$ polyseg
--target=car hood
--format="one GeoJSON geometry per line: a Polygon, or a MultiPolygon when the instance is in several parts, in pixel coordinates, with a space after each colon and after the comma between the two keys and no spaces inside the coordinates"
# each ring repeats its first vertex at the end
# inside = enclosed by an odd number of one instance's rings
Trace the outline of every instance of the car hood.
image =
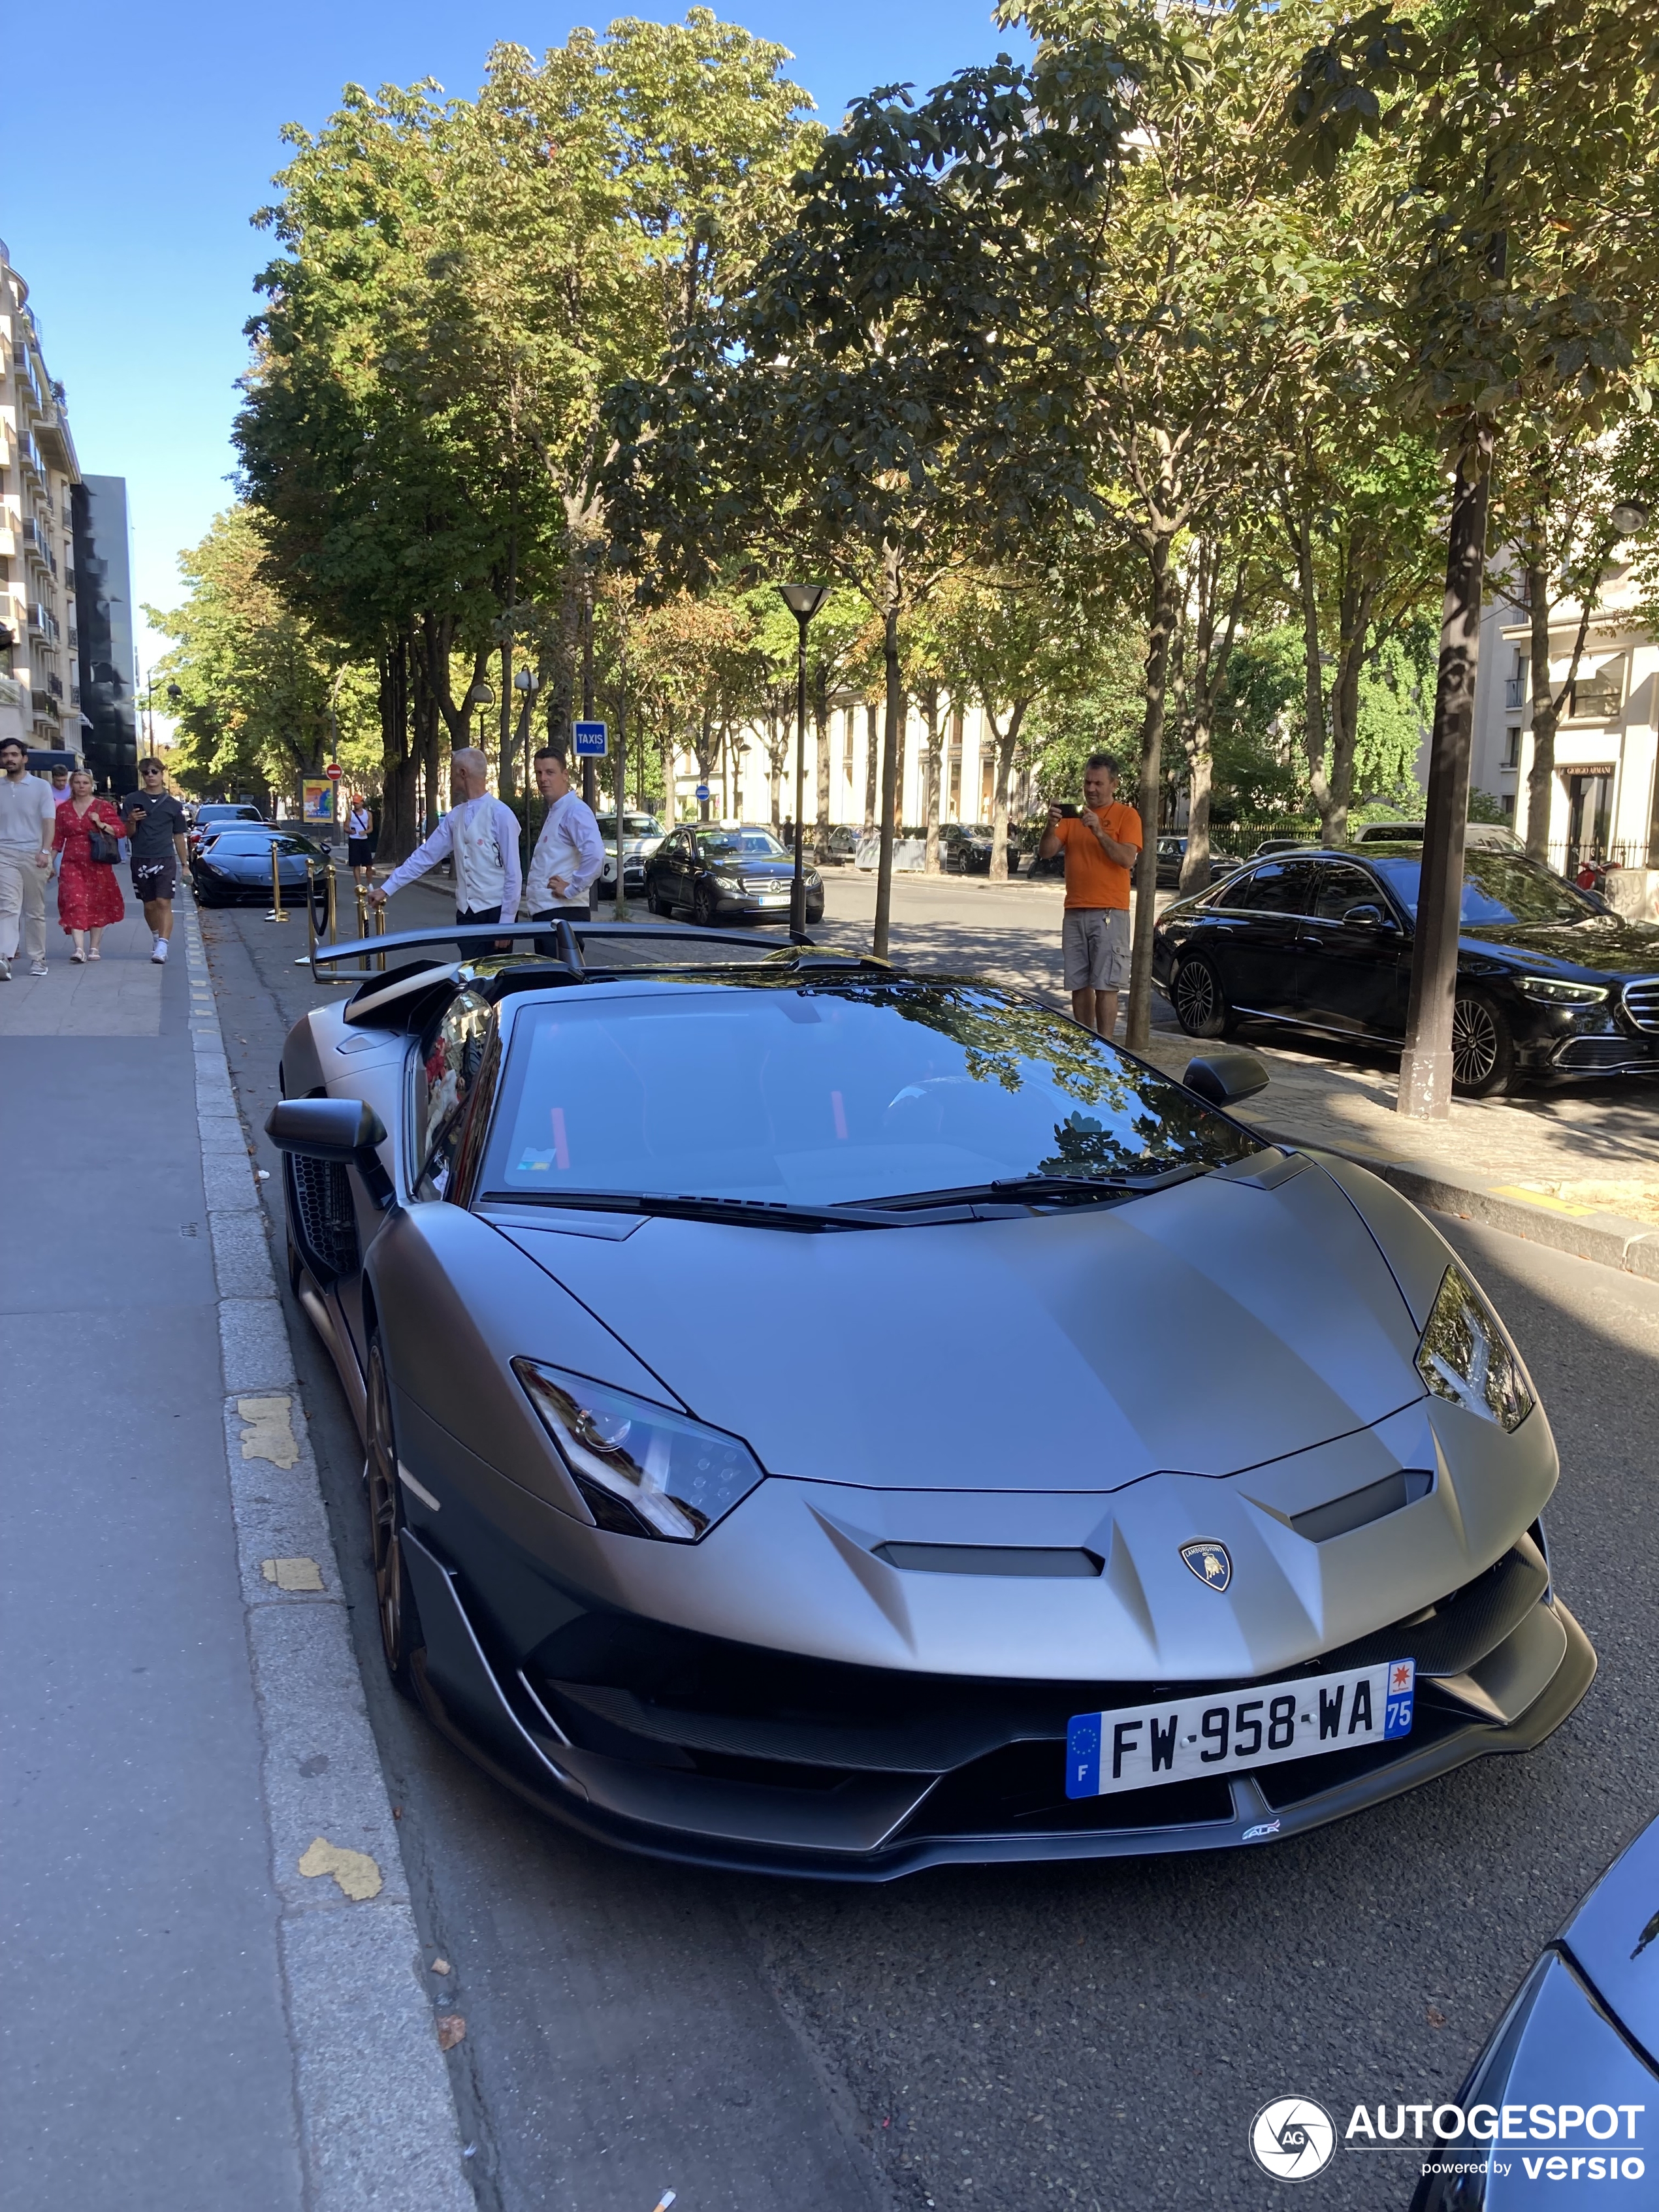
{"type": "Polygon", "coordinates": [[[1610,915],[1568,925],[1499,926],[1465,928],[1461,936],[1463,950],[1474,953],[1511,951],[1528,968],[1547,963],[1565,972],[1584,970],[1601,975],[1625,975],[1659,974],[1659,925],[1633,921],[1610,915]]]}
{"type": "Polygon", "coordinates": [[[1613,2014],[1656,2063],[1659,2063],[1659,1821],[1643,1830],[1579,1906],[1561,1938],[1613,2014]]]}
{"type": "MultiPolygon", "coordinates": [[[[828,1482],[902,1488],[1108,1492],[1163,1469],[1219,1477],[1364,1428],[1423,1395],[1413,1363],[1418,1332],[1377,1244],[1342,1191],[1317,1165],[1268,1156],[1283,1178],[1272,1188],[1225,1171],[1112,1208],[875,1232],[813,1235],[653,1218],[623,1236],[583,1233],[576,1215],[562,1228],[499,1221],[502,1232],[592,1311],[698,1417],[744,1436],[770,1472],[828,1482]]],[[[556,1347],[525,1343],[523,1352],[556,1359],[556,1347]]]]}

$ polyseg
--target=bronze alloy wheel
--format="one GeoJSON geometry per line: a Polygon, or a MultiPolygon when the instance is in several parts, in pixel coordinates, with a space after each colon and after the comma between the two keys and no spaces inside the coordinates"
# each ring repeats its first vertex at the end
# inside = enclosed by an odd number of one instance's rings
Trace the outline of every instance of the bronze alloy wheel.
{"type": "Polygon", "coordinates": [[[1464,1096],[1479,1097],[1498,1094],[1508,1087],[1514,1065],[1514,1047],[1507,1027],[1498,1010],[1481,996],[1459,994],[1455,1001],[1451,1037],[1454,1087],[1464,1096]]]}
{"type": "Polygon", "coordinates": [[[407,1692],[412,1689],[409,1660],[422,1641],[398,1538],[404,1518],[391,1414],[389,1385],[378,1334],[370,1342],[368,1384],[368,1450],[365,1473],[378,1616],[387,1668],[397,1686],[407,1692]]]}

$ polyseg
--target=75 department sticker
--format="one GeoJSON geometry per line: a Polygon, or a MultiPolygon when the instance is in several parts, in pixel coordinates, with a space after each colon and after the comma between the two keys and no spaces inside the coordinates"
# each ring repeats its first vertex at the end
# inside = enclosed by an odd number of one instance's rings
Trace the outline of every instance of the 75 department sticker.
{"type": "Polygon", "coordinates": [[[1273,2100],[1261,2108],[1252,2123],[1249,2136],[1250,2154],[1262,2171],[1278,2180],[1294,2183],[1311,2179],[1325,2169],[1334,2153],[1335,2127],[1328,2113],[1316,2102],[1304,2096],[1287,2096],[1273,2100]]]}

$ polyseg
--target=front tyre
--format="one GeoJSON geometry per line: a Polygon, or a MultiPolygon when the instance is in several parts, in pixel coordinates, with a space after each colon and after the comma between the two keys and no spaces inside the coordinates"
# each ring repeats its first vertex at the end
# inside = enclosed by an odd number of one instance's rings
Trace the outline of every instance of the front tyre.
{"type": "Polygon", "coordinates": [[[1171,982],[1170,995],[1177,1018],[1185,1033],[1201,1039],[1213,1039],[1229,1035],[1234,1024],[1218,970],[1207,955],[1192,954],[1182,961],[1171,982]]]}
{"type": "Polygon", "coordinates": [[[392,1426],[389,1382],[378,1331],[370,1340],[368,1382],[368,1445],[365,1473],[377,1610],[386,1663],[394,1685],[406,1696],[415,1696],[410,1661],[424,1641],[399,1540],[404,1516],[392,1426]]]}
{"type": "Polygon", "coordinates": [[[1514,1039],[1504,1015],[1492,1001],[1481,994],[1460,993],[1454,1001],[1451,1042],[1454,1091],[1462,1097],[1478,1097],[1500,1095],[1510,1088],[1516,1068],[1514,1039]]]}
{"type": "Polygon", "coordinates": [[[696,887],[693,897],[692,913],[695,924],[702,927],[711,927],[714,926],[717,910],[714,891],[708,884],[700,883],[696,887]]]}

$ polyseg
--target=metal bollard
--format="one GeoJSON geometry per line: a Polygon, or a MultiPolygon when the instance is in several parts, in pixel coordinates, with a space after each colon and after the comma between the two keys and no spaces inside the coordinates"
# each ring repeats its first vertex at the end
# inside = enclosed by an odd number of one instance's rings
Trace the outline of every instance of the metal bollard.
{"type": "Polygon", "coordinates": [[[331,856],[326,874],[326,925],[330,945],[337,944],[337,891],[336,871],[331,856]]]}
{"type": "MultiPolygon", "coordinates": [[[[374,909],[374,933],[377,937],[384,937],[386,933],[386,908],[385,904],[380,904],[374,909]]],[[[386,957],[383,951],[374,956],[375,965],[380,972],[385,972],[386,957]]]]}
{"type": "Polygon", "coordinates": [[[357,927],[358,939],[366,939],[370,933],[369,908],[366,892],[359,884],[355,887],[357,927]]]}
{"type": "Polygon", "coordinates": [[[289,919],[283,908],[280,879],[277,841],[273,838],[270,848],[272,908],[265,919],[270,921],[286,923],[289,919]]]}

